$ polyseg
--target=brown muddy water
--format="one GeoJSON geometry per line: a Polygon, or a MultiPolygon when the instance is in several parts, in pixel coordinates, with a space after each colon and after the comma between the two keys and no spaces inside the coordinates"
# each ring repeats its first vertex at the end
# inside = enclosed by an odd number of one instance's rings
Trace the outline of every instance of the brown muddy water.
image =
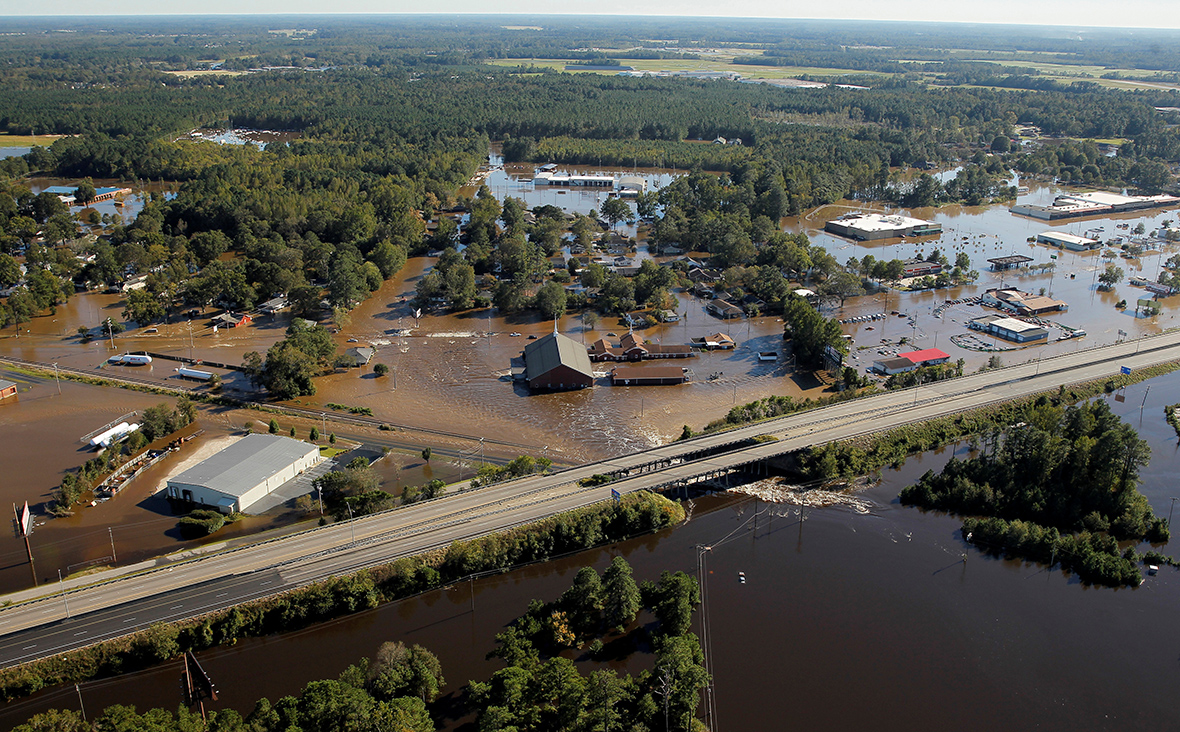
{"type": "MultiPolygon", "coordinates": [[[[28,500],[37,520],[30,542],[36,564],[30,569],[23,541],[15,538],[0,543],[0,594],[55,580],[60,569],[64,576],[100,567],[132,564],[149,558],[274,530],[296,530],[300,521],[315,519],[287,505],[234,522],[202,541],[184,541],[179,535],[172,505],[158,492],[177,465],[210,441],[242,432],[248,420],[258,432],[267,428],[257,411],[200,407],[197,422],[189,431],[204,430],[202,434],[130,482],[108,502],[78,506],[73,516],[55,519],[47,515],[48,502],[63,476],[97,454],[81,438],[113,421],[137,421],[127,414],[161,403],[174,404],[173,398],[62,381],[60,395],[54,380],[0,370],[0,376],[18,382],[18,397],[0,402],[0,440],[6,445],[5,480],[0,483],[0,504],[5,511],[28,500]]],[[[329,424],[325,433],[335,431],[345,441],[367,445],[366,454],[378,456],[385,447],[391,452],[375,464],[383,489],[395,494],[405,485],[421,485],[435,478],[455,482],[461,468],[457,449],[439,441],[430,463],[390,433],[329,424]]],[[[294,425],[300,438],[306,438],[312,426],[322,428],[322,421],[279,417],[284,435],[294,425]]],[[[496,450],[488,459],[505,459],[496,450]]]]}
{"type": "MultiPolygon", "coordinates": [[[[1136,590],[1087,588],[1058,570],[983,556],[961,542],[956,518],[900,507],[896,493],[927,469],[939,469],[953,452],[966,453],[962,445],[914,457],[863,495],[872,505],[867,515],[837,508],[808,510],[802,523],[797,509],[729,495],[696,500],[690,523],[676,529],[440,591],[288,635],[248,640],[200,655],[222,696],[217,706],[249,711],[256,698],[296,694],[308,681],[336,674],[389,639],[422,644],[440,656],[447,679],[443,729],[473,729],[459,711],[458,694],[468,679],[486,679],[500,664],[485,659],[495,633],[522,612],[531,598],[556,599],[582,565],[601,569],[618,553],[634,565],[637,579],[655,579],[662,570],[696,571],[698,543],[714,547],[707,559],[708,609],[720,729],[861,730],[965,729],[1116,730],[1175,729],[1180,721],[1172,696],[1180,636],[1174,610],[1180,599],[1180,574],[1167,567],[1136,590]]],[[[1157,512],[1166,516],[1178,462],[1176,434],[1165,422],[1161,405],[1180,401],[1180,374],[1133,386],[1111,406],[1151,444],[1154,455],[1141,487],[1157,512]],[[1139,409],[1150,385],[1149,405],[1139,409]]],[[[175,708],[179,667],[175,664],[135,675],[82,684],[82,696],[91,711],[110,703],[175,708]]],[[[0,725],[9,728],[48,707],[77,708],[77,697],[72,686],[13,703],[0,712],[0,725]]],[[[634,673],[643,659],[615,662],[634,673]]]]}

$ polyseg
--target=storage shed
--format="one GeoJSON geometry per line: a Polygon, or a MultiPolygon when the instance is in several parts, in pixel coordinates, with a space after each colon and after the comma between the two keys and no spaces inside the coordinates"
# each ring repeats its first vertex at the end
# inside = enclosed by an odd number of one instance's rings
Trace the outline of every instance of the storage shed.
{"type": "Polygon", "coordinates": [[[224,513],[248,512],[253,504],[321,461],[318,446],[279,435],[263,434],[252,434],[236,442],[210,457],[167,481],[167,497],[193,502],[214,508],[224,513]]]}
{"type": "Polygon", "coordinates": [[[11,381],[0,379],[0,400],[15,396],[17,393],[17,384],[11,381]]]}
{"type": "Polygon", "coordinates": [[[689,380],[685,369],[679,367],[657,366],[655,367],[617,367],[611,372],[612,386],[634,386],[667,385],[681,384],[689,380]]]}

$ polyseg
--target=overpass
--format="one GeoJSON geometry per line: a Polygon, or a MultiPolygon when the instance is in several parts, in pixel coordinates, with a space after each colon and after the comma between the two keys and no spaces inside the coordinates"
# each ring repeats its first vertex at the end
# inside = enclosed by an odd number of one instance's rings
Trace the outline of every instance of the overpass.
{"type": "Polygon", "coordinates": [[[161,622],[180,620],[324,579],[504,529],[607,499],[612,488],[623,492],[665,489],[727,474],[800,449],[1016,399],[1074,383],[1112,377],[1123,367],[1137,369],[1180,359],[1180,332],[1108,346],[894,392],[884,393],[547,474],[470,491],[465,483],[443,498],[327,526],[269,541],[182,562],[160,562],[159,566],[128,574],[125,568],[74,579],[64,586],[45,585],[0,599],[16,603],[0,611],[0,665],[7,666],[77,648],[161,622]],[[608,486],[582,487],[578,481],[596,474],[611,474],[618,479],[608,486]],[[751,443],[759,435],[772,435],[775,441],[751,443]]]}

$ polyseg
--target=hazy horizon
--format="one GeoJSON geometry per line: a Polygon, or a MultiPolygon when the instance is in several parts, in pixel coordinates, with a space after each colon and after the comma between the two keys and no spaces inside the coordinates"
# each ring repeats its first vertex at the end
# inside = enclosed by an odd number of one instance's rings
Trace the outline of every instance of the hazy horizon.
{"type": "Polygon", "coordinates": [[[535,16],[539,21],[547,17],[639,17],[801,20],[806,21],[886,21],[1040,26],[1079,29],[1130,29],[1167,30],[1180,29],[1180,4],[1170,0],[1135,0],[1119,10],[1115,24],[1110,4],[1093,0],[1046,0],[1032,4],[1015,0],[989,0],[985,3],[956,6],[924,0],[898,0],[890,5],[870,0],[846,0],[839,18],[805,12],[813,6],[796,3],[776,3],[763,0],[739,0],[726,6],[730,13],[718,15],[716,2],[655,0],[646,4],[642,13],[629,12],[634,6],[617,0],[604,0],[595,6],[597,12],[567,9],[569,3],[554,3],[543,0],[514,0],[501,11],[489,12],[486,4],[467,0],[454,0],[450,9],[427,14],[405,2],[386,3],[375,0],[344,0],[331,12],[325,12],[323,4],[313,0],[205,0],[200,13],[193,13],[193,4],[166,0],[153,4],[153,12],[143,13],[142,7],[117,0],[89,0],[84,13],[45,13],[48,8],[65,3],[31,4],[0,0],[0,17],[61,19],[106,17],[319,16],[379,15],[383,16],[416,15],[535,16]]]}

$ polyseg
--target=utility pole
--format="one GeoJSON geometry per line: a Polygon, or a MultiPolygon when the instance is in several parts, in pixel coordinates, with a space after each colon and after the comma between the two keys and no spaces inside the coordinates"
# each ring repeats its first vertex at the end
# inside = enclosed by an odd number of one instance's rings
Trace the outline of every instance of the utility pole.
{"type": "Polygon", "coordinates": [[[84,722],[87,721],[85,708],[80,690],[80,687],[78,683],[75,683],[75,687],[79,701],[79,703],[84,722]]]}
{"type": "Polygon", "coordinates": [[[62,598],[65,606],[66,617],[67,619],[71,618],[68,604],[68,600],[64,591],[64,583],[60,569],[58,569],[59,579],[59,586],[62,598]]]}
{"type": "Polygon", "coordinates": [[[1141,410],[1143,410],[1144,409],[1147,398],[1150,391],[1150,386],[1148,386],[1145,392],[1143,400],[1141,404],[1141,410]]]}
{"type": "Polygon", "coordinates": [[[354,546],[356,542],[355,537],[355,529],[353,521],[354,518],[350,502],[349,504],[346,499],[345,504],[347,508],[349,513],[349,524],[351,532],[352,542],[354,546]]]}
{"type": "Polygon", "coordinates": [[[112,561],[117,564],[117,555],[115,549],[115,545],[113,539],[113,528],[108,526],[108,533],[109,533],[112,552],[112,561]]]}
{"type": "Polygon", "coordinates": [[[112,351],[115,349],[115,343],[113,337],[113,322],[109,316],[106,321],[110,338],[112,351]]]}
{"type": "Polygon", "coordinates": [[[60,379],[59,374],[58,367],[58,363],[53,363],[53,364],[58,393],[61,395],[60,379]]]}

